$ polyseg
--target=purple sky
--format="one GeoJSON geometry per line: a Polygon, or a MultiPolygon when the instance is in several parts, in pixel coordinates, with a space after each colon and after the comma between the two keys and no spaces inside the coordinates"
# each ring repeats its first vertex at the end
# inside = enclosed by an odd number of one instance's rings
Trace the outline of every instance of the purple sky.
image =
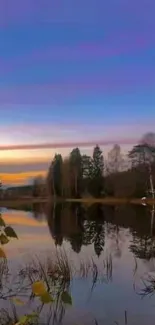
{"type": "MultiPolygon", "coordinates": [[[[117,139],[138,138],[146,131],[154,131],[155,113],[155,30],[155,0],[138,0],[134,1],[120,0],[88,0],[83,1],[59,0],[55,1],[47,0],[28,1],[14,0],[0,0],[0,136],[0,146],[51,143],[89,142],[97,139],[106,140],[117,139]]],[[[54,151],[47,154],[43,151],[33,152],[27,149],[22,154],[23,158],[42,157],[50,158],[54,151]]],[[[0,151],[0,159],[7,160],[18,159],[19,152],[10,151],[0,151]]]]}

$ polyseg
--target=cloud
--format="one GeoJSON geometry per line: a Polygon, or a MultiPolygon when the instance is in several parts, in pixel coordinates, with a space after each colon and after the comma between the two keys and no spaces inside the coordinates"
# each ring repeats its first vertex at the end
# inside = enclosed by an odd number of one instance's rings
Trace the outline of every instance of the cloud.
{"type": "Polygon", "coordinates": [[[91,75],[67,78],[64,82],[60,81],[58,83],[54,82],[45,83],[39,84],[33,82],[28,84],[14,86],[8,85],[9,86],[0,87],[0,105],[9,104],[15,105],[13,104],[37,105],[35,104],[43,105],[50,104],[54,105],[58,105],[66,103],[65,101],[69,101],[77,99],[82,96],[86,96],[90,102],[92,94],[99,95],[117,95],[126,93],[130,92],[147,91],[147,90],[151,91],[154,89],[155,79],[155,75],[153,69],[152,70],[140,67],[137,67],[135,72],[132,66],[130,67],[112,73],[105,73],[105,75],[99,75],[97,76],[93,74],[91,75]]]}
{"type": "Polygon", "coordinates": [[[38,10],[37,3],[33,0],[29,0],[21,2],[20,0],[14,0],[14,2],[13,2],[10,0],[1,0],[0,3],[0,26],[5,27],[9,25],[22,23],[25,21],[34,21],[35,19],[36,16],[37,18],[38,10]]]}
{"type": "Polygon", "coordinates": [[[64,2],[60,0],[55,1],[47,0],[29,0],[22,2],[19,0],[0,0],[0,20],[1,26],[23,23],[28,22],[42,23],[61,22],[74,22],[83,23],[87,22],[92,23],[105,21],[110,20],[111,24],[117,20],[117,15],[121,20],[121,18],[134,17],[134,15],[139,18],[143,18],[143,23],[145,22],[144,18],[148,18],[153,19],[155,6],[154,0],[142,0],[144,1],[137,0],[137,2],[120,0],[116,1],[110,0],[106,2],[99,0],[96,4],[96,0],[86,0],[84,4],[82,0],[75,0],[74,3],[70,0],[67,0],[64,2]]]}
{"type": "Polygon", "coordinates": [[[25,55],[20,55],[10,57],[9,60],[4,58],[0,60],[0,67],[6,72],[14,72],[18,69],[29,67],[33,64],[37,67],[37,64],[46,63],[67,61],[71,62],[72,61],[78,62],[79,61],[86,61],[96,59],[100,59],[111,58],[123,55],[127,55],[128,56],[135,53],[135,52],[144,50],[154,45],[155,39],[154,35],[143,33],[142,36],[140,32],[134,35],[131,33],[125,34],[121,33],[114,35],[116,34],[111,35],[108,38],[101,42],[98,41],[94,42],[78,42],[78,44],[54,45],[50,46],[48,45],[44,47],[27,51],[25,55]]]}
{"type": "MultiPolygon", "coordinates": [[[[17,164],[22,160],[22,164],[26,164],[29,162],[31,166],[36,163],[40,164],[40,166],[44,166],[56,150],[48,151],[48,149],[69,149],[78,146],[82,148],[92,147],[97,144],[104,146],[112,145],[117,142],[123,145],[136,143],[142,135],[147,132],[153,130],[154,126],[154,120],[152,119],[140,118],[138,123],[127,117],[128,122],[120,119],[120,113],[118,119],[116,118],[112,121],[110,116],[110,121],[105,117],[103,122],[99,120],[97,124],[87,123],[72,122],[56,124],[51,123],[17,124],[18,125],[11,124],[4,126],[3,124],[0,130],[0,135],[1,139],[0,144],[0,155],[1,159],[0,164],[4,163],[5,165],[7,158],[9,163],[13,162],[15,155],[17,164]],[[11,133],[10,143],[8,138],[6,142],[6,140],[8,133],[11,133]],[[19,157],[19,150],[23,150],[19,157]],[[33,155],[31,156],[31,150],[33,151],[33,155]],[[14,150],[14,155],[10,154],[14,150]],[[23,153],[30,153],[29,155],[23,153]]],[[[110,114],[114,114],[113,109],[110,114]]]]}
{"type": "Polygon", "coordinates": [[[13,151],[14,150],[25,150],[44,149],[50,149],[61,148],[65,148],[82,147],[89,147],[97,145],[95,144],[104,145],[112,145],[117,142],[117,143],[122,144],[132,144],[137,143],[138,138],[127,138],[121,139],[117,138],[119,139],[104,140],[100,139],[93,141],[74,142],[48,143],[42,143],[18,145],[8,145],[0,146],[0,151],[4,151],[9,150],[13,151]]]}
{"type": "MultiPolygon", "coordinates": [[[[41,171],[47,171],[49,167],[50,163],[50,158],[48,161],[44,162],[40,162],[36,160],[32,164],[32,162],[19,163],[19,158],[16,163],[15,161],[14,163],[6,161],[5,163],[1,163],[0,161],[0,176],[1,178],[1,174],[6,174],[11,173],[12,177],[14,177],[14,175],[12,174],[22,173],[22,175],[29,172],[31,177],[31,173],[35,173],[35,174],[40,172],[41,171]]],[[[27,173],[26,176],[27,178],[27,173]]]]}
{"type": "MultiPolygon", "coordinates": [[[[134,144],[137,144],[142,136],[149,131],[153,130],[154,124],[154,120],[150,121],[139,121],[139,124],[135,122],[117,124],[115,123],[108,125],[105,121],[104,124],[100,123],[96,125],[86,124],[69,124],[71,123],[64,124],[61,128],[61,124],[53,126],[55,134],[61,133],[62,139],[64,133],[60,131],[64,127],[65,131],[70,127],[70,133],[68,133],[66,138],[57,141],[43,143],[43,141],[34,143],[34,139],[38,139],[41,127],[41,124],[31,124],[23,127],[28,134],[31,130],[35,130],[35,136],[31,133],[32,141],[29,137],[30,142],[23,143],[23,138],[17,134],[16,141],[11,143],[11,144],[1,141],[0,150],[0,177],[4,184],[30,184],[34,178],[36,176],[40,174],[45,176],[55,153],[61,153],[63,157],[68,156],[70,151],[75,147],[79,147],[82,154],[92,155],[93,147],[98,143],[101,147],[105,157],[110,149],[115,143],[119,143],[122,147],[123,152],[126,154],[134,144]],[[76,132],[71,132],[76,130],[76,132]]],[[[1,139],[5,139],[5,132],[7,135],[8,129],[3,126],[1,132],[1,139]]],[[[12,135],[14,130],[16,130],[16,125],[11,126],[10,124],[9,129],[12,135]]],[[[52,129],[52,126],[47,124],[47,126],[43,124],[43,130],[47,129],[52,129]]],[[[21,126],[21,132],[22,130],[22,124],[21,126]]]]}

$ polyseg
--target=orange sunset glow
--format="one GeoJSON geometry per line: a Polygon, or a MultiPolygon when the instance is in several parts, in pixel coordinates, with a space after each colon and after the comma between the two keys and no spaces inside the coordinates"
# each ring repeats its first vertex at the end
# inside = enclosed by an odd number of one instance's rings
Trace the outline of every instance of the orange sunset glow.
{"type": "Polygon", "coordinates": [[[46,222],[41,222],[41,223],[36,220],[32,218],[29,218],[26,213],[22,211],[19,212],[15,211],[17,212],[12,214],[8,213],[4,213],[3,216],[3,218],[7,224],[11,224],[13,223],[15,225],[19,225],[35,227],[39,227],[46,226],[46,222]]]}
{"type": "Polygon", "coordinates": [[[25,184],[30,178],[33,178],[39,175],[45,177],[47,173],[47,171],[28,171],[30,172],[16,173],[1,173],[1,175],[0,175],[2,183],[6,185],[12,184],[21,185],[25,184]]]}

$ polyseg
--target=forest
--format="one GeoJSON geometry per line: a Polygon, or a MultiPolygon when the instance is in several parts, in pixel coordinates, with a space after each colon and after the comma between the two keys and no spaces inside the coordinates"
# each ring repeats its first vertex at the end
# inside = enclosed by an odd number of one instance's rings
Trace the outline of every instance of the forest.
{"type": "Polygon", "coordinates": [[[122,148],[116,143],[106,156],[100,146],[96,145],[93,149],[92,155],[88,155],[81,153],[80,148],[75,148],[69,153],[68,157],[63,157],[57,152],[49,165],[46,178],[38,175],[30,185],[12,187],[3,191],[1,186],[1,198],[11,199],[24,197],[25,198],[31,198],[62,199],[76,199],[107,198],[139,198],[146,197],[155,198],[155,133],[148,133],[141,138],[137,145],[133,146],[126,156],[124,157],[122,148]]]}
{"type": "Polygon", "coordinates": [[[155,137],[154,133],[149,133],[144,135],[140,142],[132,148],[128,154],[125,169],[123,166],[123,160],[120,146],[116,144],[108,155],[108,160],[106,160],[100,146],[96,145],[93,150],[93,155],[89,156],[81,153],[79,148],[74,148],[70,153],[68,157],[63,159],[61,154],[55,154],[54,158],[51,163],[48,172],[46,182],[46,189],[39,185],[44,182],[39,178],[34,181],[34,189],[33,196],[40,196],[40,190],[45,193],[46,192],[49,197],[72,198],[78,198],[93,197],[97,198],[104,197],[135,197],[150,196],[154,198],[155,166],[155,137]]]}

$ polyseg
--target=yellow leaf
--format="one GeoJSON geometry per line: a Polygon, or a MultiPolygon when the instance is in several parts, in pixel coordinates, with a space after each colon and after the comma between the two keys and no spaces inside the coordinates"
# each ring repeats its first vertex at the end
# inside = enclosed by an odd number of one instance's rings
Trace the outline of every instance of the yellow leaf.
{"type": "Polygon", "coordinates": [[[21,300],[18,298],[13,298],[12,301],[13,299],[14,303],[20,306],[23,306],[25,303],[21,300]]]}
{"type": "Polygon", "coordinates": [[[14,325],[26,325],[28,323],[28,319],[27,316],[22,316],[19,321],[19,322],[14,325]]]}
{"type": "Polygon", "coordinates": [[[27,325],[31,323],[32,323],[33,320],[37,318],[38,318],[38,314],[34,313],[31,314],[23,316],[19,319],[19,322],[14,325],[27,325]]]}
{"type": "Polygon", "coordinates": [[[37,296],[41,296],[45,294],[46,294],[47,291],[45,286],[43,282],[39,281],[38,282],[34,282],[32,285],[32,289],[33,293],[37,296]]]}
{"type": "Polygon", "coordinates": [[[6,256],[4,251],[0,248],[0,258],[2,258],[6,259],[6,256]]]}
{"type": "Polygon", "coordinates": [[[5,227],[5,223],[1,216],[0,217],[0,226],[1,226],[5,227]]]}

